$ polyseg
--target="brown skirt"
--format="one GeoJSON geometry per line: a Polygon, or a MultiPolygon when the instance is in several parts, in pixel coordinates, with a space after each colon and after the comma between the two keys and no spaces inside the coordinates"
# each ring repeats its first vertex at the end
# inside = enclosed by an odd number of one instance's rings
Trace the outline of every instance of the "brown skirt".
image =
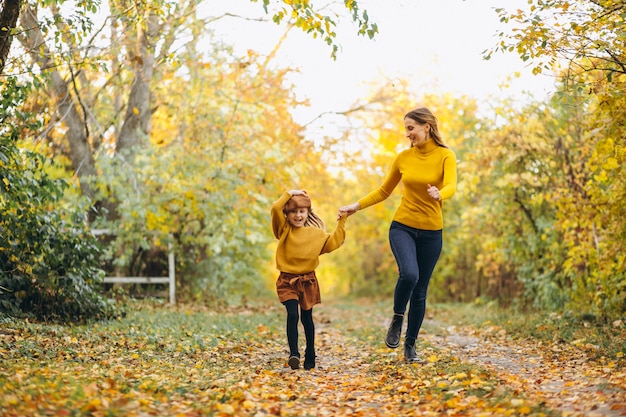
{"type": "Polygon", "coordinates": [[[318,281],[314,271],[304,274],[293,274],[281,272],[276,282],[276,287],[279,300],[282,303],[288,300],[298,300],[302,310],[310,310],[316,304],[321,303],[321,296],[318,281]]]}

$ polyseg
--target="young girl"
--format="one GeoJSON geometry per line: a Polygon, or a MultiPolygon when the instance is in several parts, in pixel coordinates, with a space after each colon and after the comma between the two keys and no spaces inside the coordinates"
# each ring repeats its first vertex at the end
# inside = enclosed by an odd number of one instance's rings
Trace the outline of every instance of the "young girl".
{"type": "Polygon", "coordinates": [[[300,368],[300,355],[298,345],[298,330],[299,310],[306,337],[304,368],[311,369],[315,367],[315,352],[314,343],[315,331],[312,313],[313,306],[321,302],[320,290],[315,274],[315,270],[319,263],[319,256],[336,250],[343,244],[345,237],[344,226],[347,216],[340,216],[336,230],[331,234],[326,232],[324,223],[311,208],[311,201],[305,190],[292,190],[284,193],[272,206],[271,213],[274,236],[279,240],[276,252],[276,267],[281,272],[276,282],[276,287],[279,300],[287,309],[287,323],[286,330],[290,353],[288,364],[293,369],[300,368]]]}

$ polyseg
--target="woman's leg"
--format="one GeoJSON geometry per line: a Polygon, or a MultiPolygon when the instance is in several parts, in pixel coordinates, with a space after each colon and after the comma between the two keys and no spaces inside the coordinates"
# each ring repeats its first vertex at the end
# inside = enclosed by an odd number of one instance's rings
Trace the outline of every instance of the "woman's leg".
{"type": "Polygon", "coordinates": [[[404,313],[408,302],[411,296],[413,289],[417,282],[419,272],[416,254],[415,239],[416,229],[410,228],[393,221],[389,231],[389,237],[390,245],[398,266],[399,274],[394,293],[394,314],[385,339],[385,344],[391,348],[395,348],[399,346],[400,342],[404,313]]]}
{"type": "Polygon", "coordinates": [[[310,369],[315,367],[315,328],[312,314],[313,309],[307,310],[301,310],[301,320],[304,328],[306,340],[306,346],[304,368],[306,369],[310,369]]]}
{"type": "Polygon", "coordinates": [[[398,267],[399,274],[394,293],[394,314],[403,315],[414,288],[418,281],[419,273],[416,244],[415,237],[417,230],[406,226],[400,225],[394,222],[389,231],[389,237],[390,245],[398,267]]]}
{"type": "Polygon", "coordinates": [[[442,231],[419,230],[416,241],[417,253],[417,260],[419,272],[419,278],[410,298],[410,305],[408,315],[408,325],[406,335],[406,343],[410,345],[414,345],[423,322],[426,308],[426,299],[429,282],[442,250],[442,231]]]}

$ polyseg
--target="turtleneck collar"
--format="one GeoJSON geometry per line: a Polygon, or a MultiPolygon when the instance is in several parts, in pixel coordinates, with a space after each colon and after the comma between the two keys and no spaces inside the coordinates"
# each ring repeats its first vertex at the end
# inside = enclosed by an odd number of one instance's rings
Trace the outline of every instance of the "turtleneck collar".
{"type": "Polygon", "coordinates": [[[415,147],[417,151],[421,154],[427,154],[433,151],[439,147],[433,139],[430,139],[421,145],[415,147]]]}

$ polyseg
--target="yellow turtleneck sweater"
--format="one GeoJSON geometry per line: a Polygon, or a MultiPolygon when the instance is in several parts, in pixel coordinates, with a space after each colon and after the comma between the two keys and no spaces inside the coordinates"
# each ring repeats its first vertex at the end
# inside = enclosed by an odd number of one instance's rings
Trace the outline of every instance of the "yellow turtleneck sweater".
{"type": "Polygon", "coordinates": [[[345,232],[344,227],[347,216],[342,216],[338,222],[336,230],[331,234],[316,227],[307,227],[293,228],[284,215],[282,209],[291,196],[287,191],[271,206],[272,227],[275,237],[279,240],[276,252],[276,266],[279,271],[294,274],[303,274],[314,271],[319,264],[319,256],[333,251],[341,247],[345,239],[345,232]]]}
{"type": "Polygon", "coordinates": [[[401,202],[394,216],[393,220],[413,228],[427,230],[438,230],[443,229],[442,203],[432,198],[427,191],[428,184],[437,187],[440,191],[442,201],[448,199],[455,193],[457,184],[456,157],[453,151],[447,148],[438,146],[432,139],[422,145],[402,151],[395,159],[384,181],[380,187],[359,200],[362,209],[383,201],[390,195],[401,179],[404,186],[404,191],[401,202]]]}

